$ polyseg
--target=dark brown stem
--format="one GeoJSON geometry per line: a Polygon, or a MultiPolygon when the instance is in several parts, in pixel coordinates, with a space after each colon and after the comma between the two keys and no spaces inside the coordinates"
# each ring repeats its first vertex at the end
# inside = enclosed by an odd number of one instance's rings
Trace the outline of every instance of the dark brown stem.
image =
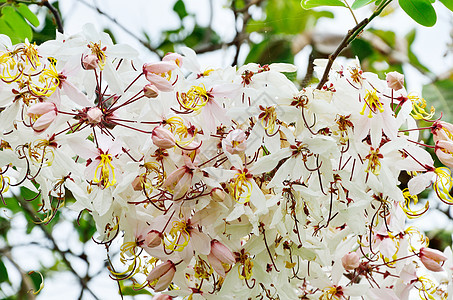
{"type": "Polygon", "coordinates": [[[320,81],[316,88],[320,90],[328,80],[328,76],[333,63],[340,53],[356,38],[371,21],[381,13],[384,9],[392,0],[384,1],[382,3],[370,17],[371,18],[366,18],[359,23],[353,28],[349,31],[335,51],[328,57],[328,62],[326,68],[320,81]]]}
{"type": "Polygon", "coordinates": [[[162,56],[158,51],[157,49],[152,46],[149,42],[144,40],[137,35],[126,27],[120,23],[114,18],[103,11],[98,7],[90,4],[83,0],[79,0],[79,3],[80,2],[92,9],[98,12],[99,14],[104,16],[119,27],[125,32],[142,44],[143,46],[160,57],[161,60],[162,56]]]}
{"type": "Polygon", "coordinates": [[[340,44],[337,48],[328,58],[328,62],[326,68],[320,81],[316,88],[320,90],[328,80],[329,73],[334,61],[339,55],[349,44],[351,40],[350,39],[353,35],[357,35],[357,33],[364,29],[362,28],[367,25],[370,21],[368,18],[366,18],[363,20],[352,29],[348,31],[347,35],[344,38],[340,44]]]}
{"type": "Polygon", "coordinates": [[[63,33],[64,32],[62,20],[60,15],[57,9],[47,0],[42,0],[40,4],[41,5],[47,7],[54,17],[57,27],[58,31],[61,33],[63,33]]]}

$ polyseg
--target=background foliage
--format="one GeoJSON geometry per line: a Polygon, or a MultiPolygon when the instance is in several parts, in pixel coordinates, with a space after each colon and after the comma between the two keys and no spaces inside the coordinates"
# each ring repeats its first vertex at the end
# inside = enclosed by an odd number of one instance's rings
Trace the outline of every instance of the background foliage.
{"type": "MultiPolygon", "coordinates": [[[[437,20],[436,9],[449,11],[449,17],[453,21],[452,0],[438,0],[443,4],[433,7],[434,0],[395,0],[387,6],[386,0],[357,0],[350,3],[340,0],[275,0],[226,0],[222,2],[223,9],[228,11],[234,25],[231,37],[225,37],[218,29],[223,20],[215,17],[214,6],[218,0],[205,1],[207,6],[200,8],[204,14],[208,14],[208,22],[200,21],[199,12],[188,9],[188,0],[173,0],[172,10],[178,21],[170,24],[155,24],[159,29],[158,38],[152,38],[150,33],[145,29],[139,32],[118,21],[99,4],[83,0],[73,0],[109,23],[103,30],[109,33],[115,42],[126,42],[117,37],[118,32],[141,44],[156,59],[168,52],[176,52],[180,46],[192,47],[198,54],[211,53],[230,53],[232,66],[252,62],[266,64],[277,62],[295,63],[303,55],[305,70],[288,76],[298,82],[301,88],[317,81],[313,75],[313,63],[315,59],[328,57],[340,43],[345,34],[317,30],[324,19],[336,20],[339,16],[325,6],[339,6],[341,14],[348,14],[359,9],[370,13],[375,9],[385,5],[382,15],[389,15],[401,9],[420,25],[433,26],[437,20]]],[[[5,195],[0,210],[0,299],[31,299],[48,297],[52,286],[57,286],[64,281],[74,282],[65,294],[78,299],[105,299],[105,285],[99,282],[100,278],[108,278],[107,265],[116,258],[115,249],[111,249],[111,257],[105,257],[104,246],[95,244],[92,238],[95,233],[94,223],[89,214],[83,213],[79,216],[66,209],[58,211],[51,222],[40,221],[45,217],[39,215],[40,198],[23,187],[5,195]],[[32,292],[39,289],[42,282],[41,273],[45,281],[44,291],[37,295],[32,292]]],[[[399,36],[396,31],[377,28],[371,23],[340,55],[349,58],[358,57],[364,70],[374,72],[383,78],[387,72],[396,71],[403,73],[408,70],[422,75],[426,84],[421,91],[429,104],[444,112],[444,121],[453,121],[451,108],[453,101],[453,65],[445,74],[436,74],[420,61],[413,48],[417,33],[415,22],[414,27],[404,36],[399,36]]],[[[59,1],[38,1],[0,0],[0,33],[8,35],[14,44],[28,40],[39,44],[55,38],[57,31],[64,32],[66,20],[60,16],[59,1]]],[[[431,240],[431,247],[443,250],[446,245],[451,245],[451,231],[433,228],[427,234],[431,240]]],[[[139,294],[150,294],[146,291],[136,291],[122,282],[116,286],[120,297],[135,297],[139,294]]],[[[449,208],[437,207],[437,211],[452,219],[449,208]]],[[[453,43],[447,44],[445,56],[453,55],[453,43]]],[[[60,206],[69,206],[73,201],[69,195],[60,206]]],[[[146,4],[159,6],[159,1],[150,1],[146,4]]],[[[128,5],[141,5],[136,1],[129,1],[128,5]]],[[[111,280],[110,290],[116,284],[111,280]]],[[[403,175],[400,180],[405,184],[403,175]]],[[[447,35],[448,31],[439,34],[447,35]]]]}

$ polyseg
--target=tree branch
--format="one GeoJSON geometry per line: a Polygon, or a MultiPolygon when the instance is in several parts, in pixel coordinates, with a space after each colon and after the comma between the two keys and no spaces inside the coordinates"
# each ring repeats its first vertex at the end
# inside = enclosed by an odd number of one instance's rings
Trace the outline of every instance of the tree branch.
{"type": "Polygon", "coordinates": [[[157,55],[161,60],[162,56],[158,51],[158,49],[154,48],[149,42],[144,40],[137,35],[126,27],[120,23],[114,18],[103,11],[98,7],[90,4],[83,0],[77,0],[80,2],[90,8],[96,11],[101,15],[102,15],[108,19],[115,24],[125,32],[135,39],[140,43],[146,48],[157,55]]]}
{"type": "Polygon", "coordinates": [[[380,14],[383,10],[392,0],[388,0],[378,7],[374,13],[369,17],[371,18],[366,18],[359,23],[353,28],[349,31],[335,51],[328,57],[328,62],[326,68],[320,81],[316,88],[320,90],[328,80],[328,76],[333,63],[338,56],[363,30],[372,20],[380,14]]]}
{"type": "Polygon", "coordinates": [[[62,20],[60,15],[56,8],[47,0],[42,0],[40,4],[39,5],[47,7],[49,10],[53,15],[54,16],[58,31],[61,33],[64,31],[63,26],[62,20]]]}
{"type": "MultiPolygon", "coordinates": [[[[70,262],[67,258],[67,254],[69,253],[75,256],[79,257],[81,256],[76,255],[69,250],[64,250],[60,249],[52,235],[43,223],[36,223],[37,227],[41,229],[45,236],[52,244],[52,249],[60,254],[62,260],[68,268],[70,272],[74,274],[78,279],[81,285],[83,290],[86,290],[97,300],[99,299],[95,294],[88,286],[87,284],[90,278],[86,276],[83,278],[77,273],[70,262]]],[[[25,213],[31,218],[35,218],[35,212],[28,202],[20,196],[13,193],[13,198],[18,202],[25,213]]]]}

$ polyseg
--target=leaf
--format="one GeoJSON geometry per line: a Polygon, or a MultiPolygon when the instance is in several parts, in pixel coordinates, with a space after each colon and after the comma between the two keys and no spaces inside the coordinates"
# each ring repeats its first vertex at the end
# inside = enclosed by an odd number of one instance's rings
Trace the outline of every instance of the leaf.
{"type": "MultiPolygon", "coordinates": [[[[413,20],[420,24],[424,26],[430,27],[434,25],[437,20],[437,16],[435,11],[432,5],[429,0],[398,0],[401,7],[413,20]]],[[[452,0],[447,0],[450,1],[452,0]]]]}
{"type": "Polygon", "coordinates": [[[9,282],[9,278],[8,274],[7,269],[2,260],[0,260],[0,283],[5,282],[9,282]]]}
{"type": "Polygon", "coordinates": [[[30,22],[33,26],[38,27],[40,23],[36,15],[31,11],[30,10],[27,5],[23,4],[24,3],[19,3],[16,9],[24,18],[30,22]]]}
{"type": "Polygon", "coordinates": [[[449,79],[445,79],[423,86],[422,93],[423,98],[427,101],[428,111],[432,104],[432,106],[436,107],[438,116],[442,112],[443,114],[443,120],[448,122],[452,121],[452,112],[451,108],[453,103],[453,80],[449,79]]]}
{"type": "Polygon", "coordinates": [[[181,0],[177,0],[173,7],[173,11],[175,11],[178,15],[181,20],[190,14],[187,13],[187,11],[184,2],[181,0]]]}
{"type": "Polygon", "coordinates": [[[302,8],[307,9],[309,9],[320,6],[340,6],[345,7],[345,4],[340,0],[302,0],[301,3],[302,8]]]}
{"type": "Polygon", "coordinates": [[[449,10],[453,11],[453,1],[451,0],[439,0],[440,2],[446,6],[449,10]]]}
{"type": "Polygon", "coordinates": [[[362,7],[371,3],[372,2],[376,1],[374,0],[355,0],[351,7],[354,10],[362,7]]]}
{"type": "Polygon", "coordinates": [[[31,41],[33,34],[32,29],[22,16],[12,7],[8,6],[2,8],[1,12],[3,13],[1,17],[12,31],[10,37],[13,38],[20,39],[22,42],[26,37],[31,41]]]}

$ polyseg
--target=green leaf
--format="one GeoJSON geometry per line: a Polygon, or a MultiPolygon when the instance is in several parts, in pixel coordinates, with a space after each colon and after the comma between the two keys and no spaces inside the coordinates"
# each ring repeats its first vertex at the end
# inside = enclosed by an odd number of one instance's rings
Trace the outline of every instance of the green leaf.
{"type": "Polygon", "coordinates": [[[453,11],[453,1],[451,0],[439,0],[440,2],[446,6],[449,10],[453,11]]]}
{"type": "Polygon", "coordinates": [[[307,9],[309,9],[320,6],[340,6],[345,7],[345,4],[340,0],[302,0],[301,3],[302,8],[307,9]]]}
{"type": "Polygon", "coordinates": [[[187,11],[184,2],[181,0],[179,0],[174,4],[173,9],[178,15],[181,20],[187,16],[189,15],[187,11]]]}
{"type": "Polygon", "coordinates": [[[355,39],[350,44],[353,54],[358,57],[360,61],[363,61],[368,57],[374,54],[374,49],[372,46],[369,42],[362,39],[355,39]]]}
{"type": "Polygon", "coordinates": [[[374,0],[355,0],[351,7],[351,8],[355,10],[356,9],[360,8],[371,3],[372,2],[376,1],[374,0]]]}
{"type": "Polygon", "coordinates": [[[21,3],[20,2],[16,8],[19,13],[33,25],[33,26],[38,27],[40,23],[36,15],[31,11],[30,10],[26,4],[21,3]]]}
{"type": "Polygon", "coordinates": [[[7,7],[3,7],[1,11],[2,15],[1,17],[10,28],[12,31],[10,37],[20,39],[22,42],[26,37],[31,41],[33,33],[31,28],[25,20],[14,8],[10,6],[5,6],[7,7]]]}
{"type": "Polygon", "coordinates": [[[0,260],[0,283],[5,282],[9,282],[9,278],[8,273],[6,267],[3,262],[4,261],[0,260]]]}
{"type": "MultiPolygon", "coordinates": [[[[437,16],[435,11],[432,5],[429,0],[399,0],[399,3],[402,9],[415,21],[420,24],[424,26],[430,27],[434,25],[437,20],[437,16]]],[[[450,1],[452,0],[447,0],[450,1]]]]}
{"type": "Polygon", "coordinates": [[[439,116],[441,111],[443,114],[443,120],[448,122],[452,122],[453,111],[452,113],[453,95],[453,80],[449,79],[445,79],[447,80],[442,80],[423,86],[422,93],[423,98],[427,101],[427,109],[428,111],[432,104],[436,109],[437,115],[439,116]]]}
{"type": "Polygon", "coordinates": [[[135,287],[131,286],[123,286],[121,289],[122,294],[126,296],[141,295],[153,295],[152,293],[144,289],[138,290],[133,288],[135,287]]]}

